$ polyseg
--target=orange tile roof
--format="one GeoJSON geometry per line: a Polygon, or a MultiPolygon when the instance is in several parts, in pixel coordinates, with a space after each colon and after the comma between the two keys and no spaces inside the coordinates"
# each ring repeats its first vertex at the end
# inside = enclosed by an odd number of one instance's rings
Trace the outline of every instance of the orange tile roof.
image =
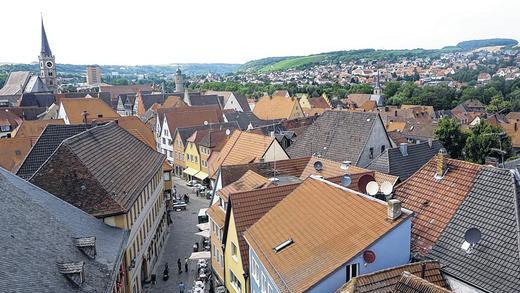
{"type": "Polygon", "coordinates": [[[227,165],[243,164],[253,162],[258,162],[260,158],[262,158],[266,151],[274,140],[274,138],[253,133],[235,130],[230,136],[211,167],[210,172],[216,172],[220,166],[227,165]]]}
{"type": "Polygon", "coordinates": [[[174,134],[177,128],[186,127],[198,126],[202,126],[206,120],[209,123],[217,123],[223,120],[221,111],[217,107],[209,106],[197,106],[193,107],[173,108],[168,109],[162,108],[167,112],[164,112],[164,117],[168,125],[169,130],[172,135],[174,134]]]}
{"type": "Polygon", "coordinates": [[[411,213],[404,211],[402,216],[394,221],[387,221],[387,207],[386,203],[338,186],[324,180],[308,178],[245,232],[245,238],[270,273],[281,292],[303,292],[343,265],[392,229],[402,223],[411,213]],[[272,249],[290,238],[295,242],[280,252],[274,252],[272,249]],[[316,204],[316,194],[320,195],[320,204],[316,204]],[[330,230],[322,227],[333,227],[334,233],[330,230]]]}
{"type": "Polygon", "coordinates": [[[360,108],[366,111],[373,111],[378,108],[377,107],[376,101],[370,100],[369,101],[365,101],[359,108],[360,108]]]}
{"type": "Polygon", "coordinates": [[[257,101],[255,106],[252,112],[260,119],[266,120],[279,119],[288,119],[291,115],[296,104],[298,104],[298,100],[295,98],[289,98],[282,96],[264,96],[257,101]]]}
{"type": "Polygon", "coordinates": [[[243,191],[247,191],[264,187],[269,183],[268,179],[254,172],[255,171],[248,170],[245,174],[236,181],[226,186],[219,190],[217,194],[223,199],[227,202],[229,194],[243,191]]]}
{"type": "Polygon", "coordinates": [[[208,216],[221,228],[223,228],[225,224],[225,220],[226,214],[224,210],[220,207],[218,202],[214,204],[207,210],[207,212],[208,216]]]}
{"type": "Polygon", "coordinates": [[[149,127],[136,116],[124,116],[126,117],[121,117],[117,119],[118,121],[118,125],[129,132],[137,138],[148,145],[155,150],[156,148],[156,144],[153,132],[149,127]]]}
{"type": "MultiPolygon", "coordinates": [[[[300,183],[276,186],[243,192],[233,193],[229,195],[230,203],[235,222],[237,236],[238,236],[240,254],[244,271],[248,271],[249,265],[249,246],[244,237],[244,232],[271,209],[275,206],[297,187],[300,183]]],[[[227,228],[226,226],[225,233],[227,233],[227,228]]]]}
{"type": "Polygon", "coordinates": [[[511,123],[501,123],[500,125],[505,132],[511,137],[511,142],[513,147],[515,148],[519,148],[520,146],[520,123],[518,122],[515,122],[511,123]]]}
{"type": "Polygon", "coordinates": [[[420,256],[425,256],[431,249],[443,231],[470,190],[480,167],[480,165],[452,159],[447,159],[448,170],[443,178],[440,180],[435,179],[438,155],[434,157],[413,175],[397,186],[394,191],[394,198],[401,200],[404,207],[417,213],[413,220],[412,231],[412,251],[420,256]]]}
{"type": "Polygon", "coordinates": [[[80,124],[84,123],[84,119],[83,112],[85,111],[89,114],[86,121],[90,122],[93,120],[108,120],[120,118],[120,116],[108,105],[102,100],[97,98],[67,98],[61,100],[61,104],[66,112],[70,124],[80,124]]]}
{"type": "Polygon", "coordinates": [[[449,285],[442,273],[440,263],[436,261],[423,261],[390,268],[359,276],[350,281],[337,291],[337,293],[382,293],[386,292],[390,293],[394,287],[399,281],[404,272],[408,272],[417,276],[421,276],[425,280],[443,288],[450,289],[449,285]]]}
{"type": "Polygon", "coordinates": [[[389,122],[386,124],[386,128],[387,132],[398,131],[402,132],[406,127],[406,122],[401,122],[391,121],[393,122],[389,122]]]}
{"type": "Polygon", "coordinates": [[[34,142],[41,134],[47,125],[63,125],[65,124],[63,119],[49,119],[47,120],[24,120],[19,126],[16,130],[14,137],[21,138],[31,138],[34,142]]]}
{"type": "Polygon", "coordinates": [[[32,147],[31,138],[2,138],[0,141],[0,167],[14,173],[22,162],[32,147]]]}
{"type": "Polygon", "coordinates": [[[169,96],[164,102],[162,106],[162,107],[167,108],[171,108],[188,107],[181,97],[177,96],[169,96]]]}

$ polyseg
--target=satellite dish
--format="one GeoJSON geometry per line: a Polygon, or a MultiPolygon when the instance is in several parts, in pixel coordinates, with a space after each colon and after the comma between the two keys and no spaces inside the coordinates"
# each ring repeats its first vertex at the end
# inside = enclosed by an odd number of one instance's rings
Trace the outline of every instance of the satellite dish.
{"type": "Polygon", "coordinates": [[[323,165],[321,161],[316,161],[313,166],[314,166],[315,170],[319,172],[320,171],[323,169],[323,165]]]}
{"type": "Polygon", "coordinates": [[[344,175],[342,178],[341,182],[342,186],[347,187],[352,183],[352,180],[350,176],[348,175],[344,175]]]}
{"type": "Polygon", "coordinates": [[[228,136],[229,136],[231,132],[229,129],[226,129],[225,133],[227,137],[228,136]]]}
{"type": "Polygon", "coordinates": [[[481,237],[481,233],[479,229],[477,228],[471,228],[467,230],[464,237],[466,242],[467,242],[472,245],[473,245],[477,244],[481,237]]]}
{"type": "Polygon", "coordinates": [[[385,181],[381,184],[380,189],[380,191],[386,196],[390,195],[391,194],[393,190],[393,186],[390,182],[386,181],[385,181]]]}
{"type": "Polygon", "coordinates": [[[369,195],[373,196],[377,194],[379,190],[379,186],[377,182],[373,181],[370,181],[366,186],[366,190],[369,195]]]}
{"type": "Polygon", "coordinates": [[[207,126],[209,124],[208,121],[204,121],[204,125],[207,126]]]}
{"type": "Polygon", "coordinates": [[[367,192],[366,188],[368,183],[375,180],[373,176],[368,174],[364,174],[366,175],[361,176],[358,181],[358,190],[362,193],[367,193],[367,192]]]}

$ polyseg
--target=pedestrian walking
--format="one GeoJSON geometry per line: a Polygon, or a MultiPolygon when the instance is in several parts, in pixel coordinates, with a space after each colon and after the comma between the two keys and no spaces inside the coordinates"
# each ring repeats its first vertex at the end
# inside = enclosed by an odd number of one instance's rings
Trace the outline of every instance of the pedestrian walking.
{"type": "Polygon", "coordinates": [[[183,273],[182,272],[182,266],[180,258],[178,258],[177,263],[179,274],[183,273]]]}
{"type": "Polygon", "coordinates": [[[188,272],[188,259],[186,256],[185,261],[185,271],[188,272]]]}
{"type": "Polygon", "coordinates": [[[180,282],[178,288],[179,286],[179,293],[183,293],[185,292],[185,288],[186,288],[184,283],[182,281],[180,282]]]}

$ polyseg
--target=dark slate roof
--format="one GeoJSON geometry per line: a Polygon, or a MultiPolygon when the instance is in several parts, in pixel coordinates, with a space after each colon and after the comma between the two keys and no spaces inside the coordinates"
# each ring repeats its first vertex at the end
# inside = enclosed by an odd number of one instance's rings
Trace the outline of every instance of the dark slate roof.
{"type": "Polygon", "coordinates": [[[165,159],[164,155],[157,152],[114,122],[103,125],[97,126],[64,140],[53,155],[49,159],[31,178],[31,182],[51,179],[39,176],[52,176],[52,172],[46,174],[46,167],[52,168],[52,163],[55,157],[58,161],[60,153],[64,154],[72,153],[78,163],[82,165],[70,169],[71,173],[82,168],[88,169],[89,178],[70,179],[69,181],[76,184],[61,186],[62,194],[56,194],[67,198],[77,206],[81,206],[83,210],[97,216],[105,216],[125,213],[130,209],[137,198],[155,174],[160,170],[165,159]],[[77,185],[84,181],[88,184],[96,184],[101,187],[102,191],[78,190],[77,185]]]}
{"type": "Polygon", "coordinates": [[[49,93],[24,93],[21,98],[20,105],[22,107],[48,107],[52,105],[55,101],[55,98],[53,94],[49,93]]]}
{"type": "Polygon", "coordinates": [[[246,96],[244,95],[239,95],[234,93],[235,97],[237,100],[239,104],[244,112],[250,112],[251,110],[249,106],[249,104],[246,96]]]}
{"type": "Polygon", "coordinates": [[[55,151],[64,140],[80,133],[87,129],[85,125],[48,125],[42,133],[28,154],[17,172],[17,175],[27,180],[34,174],[55,151]]]}
{"type": "Polygon", "coordinates": [[[217,105],[220,107],[218,108],[223,108],[223,98],[222,96],[214,95],[203,95],[191,93],[189,93],[189,97],[191,105],[192,106],[202,106],[217,105]]]}
{"type": "Polygon", "coordinates": [[[357,164],[360,155],[366,143],[377,120],[380,120],[378,113],[370,112],[327,111],[326,111],[311,125],[305,130],[287,150],[288,154],[292,158],[313,156],[318,154],[327,159],[340,162],[347,160],[357,164]]]}
{"type": "Polygon", "coordinates": [[[101,221],[45,191],[0,168],[0,228],[2,253],[0,255],[1,270],[0,275],[0,292],[6,292],[108,292],[114,282],[128,236],[128,232],[108,226],[101,221]],[[84,261],[86,278],[85,282],[79,289],[58,272],[57,262],[84,261]],[[78,249],[73,243],[73,237],[89,237],[95,235],[97,256],[93,259],[89,258],[78,249]]]}
{"type": "Polygon", "coordinates": [[[405,156],[401,151],[400,147],[387,149],[379,156],[372,161],[366,168],[372,170],[378,171],[396,176],[398,176],[402,182],[413,174],[425,164],[435,155],[436,155],[443,146],[439,141],[432,141],[431,146],[428,142],[417,144],[407,144],[407,155],[405,156]]]}
{"type": "Polygon", "coordinates": [[[520,287],[519,210],[520,187],[513,173],[509,170],[485,166],[481,166],[470,191],[447,226],[443,231],[428,257],[438,260],[445,265],[443,271],[466,283],[489,292],[517,292],[520,287]],[[481,238],[472,252],[468,253],[461,249],[464,239],[465,232],[471,228],[478,228],[481,232],[481,238]]]}
{"type": "Polygon", "coordinates": [[[46,112],[47,108],[45,107],[10,107],[8,108],[2,108],[2,110],[7,110],[18,116],[24,120],[38,120],[40,115],[46,112]]]}
{"type": "Polygon", "coordinates": [[[43,22],[43,20],[42,18],[41,25],[41,55],[46,56],[52,56],[52,52],[49,45],[46,33],[43,22]]]}
{"type": "Polygon", "coordinates": [[[239,125],[241,130],[247,130],[249,125],[250,124],[251,124],[253,128],[271,124],[274,122],[271,120],[264,120],[260,119],[252,112],[247,112],[232,111],[228,112],[224,113],[227,121],[236,121],[239,125]]]}
{"type": "Polygon", "coordinates": [[[144,109],[147,110],[155,103],[161,104],[161,106],[170,94],[155,93],[153,94],[145,94],[141,93],[141,101],[142,99],[144,109]]]}

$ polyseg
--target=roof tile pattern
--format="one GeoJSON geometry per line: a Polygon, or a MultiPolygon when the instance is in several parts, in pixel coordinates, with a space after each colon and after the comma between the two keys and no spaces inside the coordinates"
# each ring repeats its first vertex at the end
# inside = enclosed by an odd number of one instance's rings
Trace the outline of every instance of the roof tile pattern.
{"type": "Polygon", "coordinates": [[[439,262],[435,261],[424,261],[422,262],[412,263],[383,270],[377,271],[373,273],[359,276],[353,279],[337,291],[337,293],[389,293],[393,292],[394,287],[400,280],[403,273],[408,272],[440,287],[450,289],[449,285],[441,272],[441,266],[439,262]]]}
{"type": "Polygon", "coordinates": [[[244,232],[295,189],[300,184],[289,184],[274,187],[266,188],[243,192],[235,193],[230,195],[230,201],[232,209],[239,241],[239,249],[241,254],[241,258],[244,271],[248,271],[249,265],[249,246],[244,237],[244,232]]]}
{"type": "Polygon", "coordinates": [[[345,263],[390,230],[400,224],[408,216],[404,215],[392,222],[386,220],[387,207],[385,203],[361,195],[322,180],[308,178],[284,199],[247,230],[245,237],[276,283],[281,292],[303,292],[345,263]],[[295,242],[277,254],[273,251],[274,247],[290,238],[295,242]],[[317,193],[320,195],[320,205],[315,205],[317,193]],[[332,227],[324,230],[323,227],[332,227]]]}
{"type": "Polygon", "coordinates": [[[472,186],[480,166],[475,164],[457,160],[447,159],[448,170],[445,174],[443,179],[439,180],[434,178],[436,171],[437,157],[434,157],[413,175],[395,188],[394,197],[402,201],[403,207],[411,210],[416,213],[412,226],[412,251],[420,256],[426,256],[436,242],[441,233],[446,227],[464,199],[472,186]]]}
{"type": "Polygon", "coordinates": [[[62,99],[61,103],[67,115],[70,124],[80,124],[84,123],[84,118],[83,114],[85,110],[89,114],[87,117],[87,121],[90,122],[93,120],[99,119],[103,120],[110,119],[116,119],[120,117],[113,109],[102,100],[97,98],[69,98],[67,99],[62,99]]]}
{"type": "Polygon", "coordinates": [[[399,281],[394,288],[392,292],[407,293],[448,293],[452,291],[446,289],[438,286],[427,281],[421,278],[407,272],[404,272],[401,277],[399,281]]]}
{"type": "Polygon", "coordinates": [[[2,138],[0,141],[0,167],[4,168],[12,172],[16,172],[16,171],[31,148],[32,142],[30,138],[2,138]]]}
{"type": "Polygon", "coordinates": [[[272,96],[265,96],[260,98],[257,102],[252,112],[260,119],[266,120],[281,119],[289,119],[294,109],[300,104],[296,98],[288,98],[284,96],[278,95],[274,95],[272,96]]]}
{"type": "Polygon", "coordinates": [[[482,166],[466,199],[461,205],[431,251],[429,257],[437,259],[448,266],[444,267],[445,272],[488,292],[516,292],[520,286],[520,279],[519,218],[520,186],[515,184],[514,175],[508,170],[482,166]],[[481,238],[472,252],[468,253],[461,249],[465,233],[470,228],[478,228],[481,232],[481,238]]]}

